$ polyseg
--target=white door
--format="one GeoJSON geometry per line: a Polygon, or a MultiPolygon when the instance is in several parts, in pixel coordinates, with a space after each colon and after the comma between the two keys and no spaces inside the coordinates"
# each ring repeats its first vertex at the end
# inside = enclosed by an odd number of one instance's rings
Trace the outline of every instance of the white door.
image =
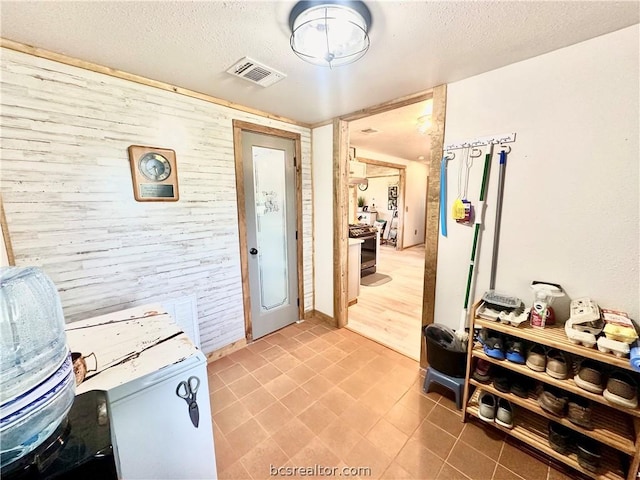
{"type": "Polygon", "coordinates": [[[245,192],[246,223],[251,311],[252,334],[255,339],[277,330],[298,320],[298,287],[296,227],[295,140],[243,131],[242,136],[242,151],[245,192]]]}

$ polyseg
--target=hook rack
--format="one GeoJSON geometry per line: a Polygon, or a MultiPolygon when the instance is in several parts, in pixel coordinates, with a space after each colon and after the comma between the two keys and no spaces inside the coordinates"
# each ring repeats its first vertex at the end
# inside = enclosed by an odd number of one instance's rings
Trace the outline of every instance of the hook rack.
{"type": "Polygon", "coordinates": [[[449,161],[454,159],[455,157],[455,152],[453,152],[447,151],[444,156],[444,159],[449,161]]]}
{"type": "MultiPolygon", "coordinates": [[[[502,144],[515,142],[516,138],[516,132],[512,133],[508,133],[475,138],[476,139],[444,145],[444,151],[447,151],[471,147],[475,149],[475,148],[492,144],[502,144]]],[[[510,153],[510,149],[509,151],[506,153],[510,153]]]]}

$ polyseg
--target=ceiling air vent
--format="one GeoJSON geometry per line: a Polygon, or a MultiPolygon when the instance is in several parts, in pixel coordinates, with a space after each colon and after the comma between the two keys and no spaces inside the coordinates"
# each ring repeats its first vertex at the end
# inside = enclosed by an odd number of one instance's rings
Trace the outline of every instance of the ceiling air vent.
{"type": "Polygon", "coordinates": [[[379,131],[375,129],[371,128],[367,128],[362,130],[361,129],[361,133],[368,135],[373,134],[379,133],[379,131]]]}
{"type": "Polygon", "coordinates": [[[264,87],[270,86],[286,77],[286,75],[272,68],[258,62],[248,57],[243,57],[226,71],[230,74],[264,87]]]}

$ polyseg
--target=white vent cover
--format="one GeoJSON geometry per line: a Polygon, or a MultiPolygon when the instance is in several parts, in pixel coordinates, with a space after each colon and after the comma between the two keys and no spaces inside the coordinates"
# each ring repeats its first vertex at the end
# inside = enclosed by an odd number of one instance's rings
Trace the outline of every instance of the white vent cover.
{"type": "Polygon", "coordinates": [[[252,59],[248,57],[243,57],[226,71],[230,74],[264,87],[269,86],[287,77],[286,75],[274,69],[252,59]]]}
{"type": "Polygon", "coordinates": [[[371,128],[367,128],[360,131],[362,133],[368,135],[379,133],[379,130],[378,130],[371,128]]]}

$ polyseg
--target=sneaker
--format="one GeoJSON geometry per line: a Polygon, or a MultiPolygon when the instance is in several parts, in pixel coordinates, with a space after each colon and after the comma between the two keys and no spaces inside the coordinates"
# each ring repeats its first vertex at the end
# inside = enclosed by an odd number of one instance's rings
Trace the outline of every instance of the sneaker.
{"type": "Polygon", "coordinates": [[[531,383],[528,377],[525,377],[521,375],[514,375],[511,380],[510,392],[515,395],[522,398],[528,398],[531,387],[531,383]]]}
{"type": "Polygon", "coordinates": [[[483,346],[484,351],[489,357],[494,358],[500,360],[504,360],[505,356],[504,352],[503,339],[499,336],[493,336],[487,338],[483,346]]]}
{"type": "Polygon", "coordinates": [[[604,397],[610,402],[628,408],[635,408],[638,406],[637,389],[635,383],[630,375],[620,370],[618,370],[611,373],[607,383],[607,386],[603,393],[604,397]]]}
{"type": "Polygon", "coordinates": [[[546,356],[545,352],[544,347],[538,344],[534,344],[529,350],[526,361],[526,366],[532,370],[539,372],[544,372],[546,367],[546,356]]]}
{"type": "Polygon", "coordinates": [[[484,383],[488,383],[490,379],[490,375],[491,363],[483,359],[478,359],[473,373],[472,374],[472,378],[479,382],[484,383]]]}
{"type": "Polygon", "coordinates": [[[495,421],[496,423],[504,427],[509,429],[513,428],[513,410],[510,402],[505,399],[501,398],[498,401],[497,412],[496,410],[495,421]]]}
{"type": "Polygon", "coordinates": [[[566,379],[568,376],[568,368],[567,361],[564,352],[554,349],[553,349],[548,352],[546,362],[546,373],[552,377],[558,379],[566,379]]]}
{"type": "Polygon", "coordinates": [[[572,431],[566,427],[555,422],[549,422],[548,430],[549,434],[548,440],[551,448],[560,454],[564,454],[568,453],[572,438],[572,431]]]}
{"type": "Polygon", "coordinates": [[[521,364],[525,364],[524,349],[523,342],[519,340],[513,339],[507,340],[507,344],[506,359],[514,363],[521,364]]]}
{"type": "Polygon", "coordinates": [[[493,375],[492,381],[494,388],[500,392],[505,393],[509,393],[510,389],[510,381],[509,377],[506,372],[502,371],[493,375]]]}
{"type": "Polygon", "coordinates": [[[577,373],[574,377],[574,382],[581,388],[595,394],[602,394],[604,389],[603,380],[603,376],[601,372],[601,365],[597,362],[590,360],[584,360],[579,364],[577,373]]]}
{"type": "Polygon", "coordinates": [[[567,398],[563,396],[560,392],[547,386],[545,386],[539,395],[537,400],[540,407],[546,411],[552,414],[560,417],[565,416],[565,410],[567,403],[567,398]]]}
{"type": "Polygon", "coordinates": [[[582,397],[576,396],[570,400],[568,404],[568,419],[575,424],[589,430],[593,429],[592,416],[592,410],[590,404],[590,402],[582,397]]]}
{"type": "Polygon", "coordinates": [[[496,398],[491,394],[485,391],[481,391],[479,395],[479,406],[478,415],[480,419],[486,422],[493,422],[495,417],[496,407],[496,398]]]}
{"type": "Polygon", "coordinates": [[[601,454],[600,451],[600,447],[598,443],[587,437],[582,436],[578,439],[577,446],[577,458],[579,465],[583,468],[592,472],[596,472],[600,463],[601,454]]]}

